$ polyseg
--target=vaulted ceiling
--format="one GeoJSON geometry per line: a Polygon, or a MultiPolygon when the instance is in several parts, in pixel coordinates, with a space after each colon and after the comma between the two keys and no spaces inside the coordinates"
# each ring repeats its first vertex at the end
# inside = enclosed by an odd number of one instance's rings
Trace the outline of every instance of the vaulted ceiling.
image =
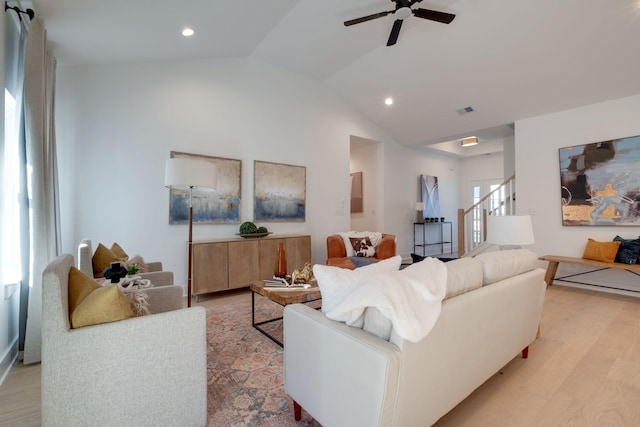
{"type": "Polygon", "coordinates": [[[640,0],[425,0],[413,6],[456,14],[455,21],[447,25],[410,16],[404,23],[396,46],[385,47],[394,19],[394,14],[345,28],[343,21],[395,8],[391,0],[85,0],[32,0],[37,17],[43,18],[59,64],[96,64],[201,58],[250,57],[282,67],[320,81],[388,132],[398,142],[407,146],[436,144],[474,134],[482,141],[512,133],[511,125],[517,120],[640,93],[640,0]],[[188,39],[179,35],[183,26],[194,27],[196,35],[188,39]],[[390,95],[396,102],[389,108],[382,101],[390,95]],[[461,114],[461,109],[471,106],[474,112],[461,114]]]}

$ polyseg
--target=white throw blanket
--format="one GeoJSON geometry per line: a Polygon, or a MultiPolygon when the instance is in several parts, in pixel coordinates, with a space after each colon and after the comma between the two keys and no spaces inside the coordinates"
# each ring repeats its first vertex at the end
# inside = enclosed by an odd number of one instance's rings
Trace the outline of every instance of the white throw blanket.
{"type": "Polygon", "coordinates": [[[364,312],[367,307],[375,307],[390,320],[396,333],[401,337],[413,342],[418,342],[428,335],[436,322],[441,311],[441,303],[446,294],[447,280],[447,270],[443,262],[434,258],[428,258],[399,271],[385,272],[375,276],[351,290],[343,300],[325,314],[329,319],[345,322],[349,325],[357,327],[362,327],[364,319],[364,312]]]}

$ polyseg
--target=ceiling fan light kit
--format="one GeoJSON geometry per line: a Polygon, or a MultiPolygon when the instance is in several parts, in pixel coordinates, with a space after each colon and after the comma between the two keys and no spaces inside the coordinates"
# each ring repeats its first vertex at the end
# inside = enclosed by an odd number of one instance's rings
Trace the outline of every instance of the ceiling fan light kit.
{"type": "Polygon", "coordinates": [[[468,137],[461,140],[461,146],[464,147],[468,147],[473,146],[478,144],[478,138],[474,136],[470,136],[472,137],[468,137]]]}
{"type": "Polygon", "coordinates": [[[396,4],[395,10],[381,12],[359,18],[349,20],[344,22],[344,26],[349,26],[386,16],[393,13],[396,17],[386,46],[391,46],[396,44],[404,18],[405,19],[412,15],[420,18],[442,23],[447,24],[451,23],[456,16],[453,14],[421,8],[411,9],[411,6],[423,0],[390,0],[396,4]]]}

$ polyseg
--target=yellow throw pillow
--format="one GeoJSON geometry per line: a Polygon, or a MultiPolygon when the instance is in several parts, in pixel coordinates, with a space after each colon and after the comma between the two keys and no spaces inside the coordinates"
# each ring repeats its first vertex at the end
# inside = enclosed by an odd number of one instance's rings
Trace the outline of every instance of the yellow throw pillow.
{"type": "Polygon", "coordinates": [[[103,277],[103,272],[105,268],[110,267],[111,263],[121,261],[121,259],[109,249],[107,247],[100,243],[97,248],[92,258],[93,269],[94,277],[103,277]]]}
{"type": "Polygon", "coordinates": [[[71,328],[77,328],[127,319],[134,316],[129,302],[116,284],[97,288],[87,296],[75,309],[71,315],[71,328]]]}
{"type": "Polygon", "coordinates": [[[110,249],[113,253],[114,254],[123,261],[125,261],[130,258],[129,257],[128,255],[118,243],[114,242],[111,247],[110,249]]]}
{"type": "Polygon", "coordinates": [[[617,253],[621,242],[617,241],[609,242],[599,242],[589,238],[587,244],[583,253],[582,258],[587,259],[605,262],[613,263],[617,253]]]}
{"type": "Polygon", "coordinates": [[[94,279],[88,276],[78,269],[72,266],[69,272],[68,289],[69,313],[71,315],[77,306],[92,292],[100,286],[94,279]]]}

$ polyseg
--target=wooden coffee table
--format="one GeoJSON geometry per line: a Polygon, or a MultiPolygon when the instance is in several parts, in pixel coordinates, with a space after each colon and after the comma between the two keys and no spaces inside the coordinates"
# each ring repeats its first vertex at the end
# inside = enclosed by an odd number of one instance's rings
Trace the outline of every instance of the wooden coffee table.
{"type": "Polygon", "coordinates": [[[258,322],[255,321],[255,294],[258,294],[284,307],[289,304],[300,303],[306,303],[319,300],[321,299],[321,294],[317,285],[307,289],[301,288],[289,288],[265,287],[263,281],[252,282],[250,287],[252,292],[252,326],[280,346],[283,347],[283,343],[263,329],[261,325],[281,320],[284,318],[280,317],[258,322]]]}

